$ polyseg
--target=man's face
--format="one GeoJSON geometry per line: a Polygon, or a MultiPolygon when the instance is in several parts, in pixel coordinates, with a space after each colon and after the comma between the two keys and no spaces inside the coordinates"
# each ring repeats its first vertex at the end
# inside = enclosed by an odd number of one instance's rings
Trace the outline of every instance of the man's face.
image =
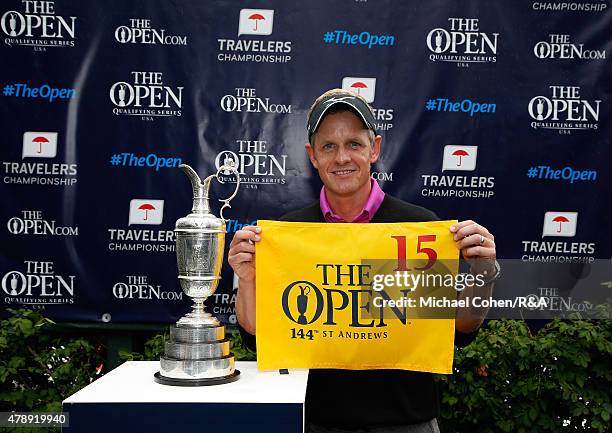
{"type": "Polygon", "coordinates": [[[373,145],[370,141],[369,132],[357,115],[349,111],[342,111],[325,116],[314,135],[314,144],[306,144],[306,149],[313,165],[318,171],[321,179],[327,190],[339,196],[350,196],[364,188],[368,188],[370,176],[370,167],[379,157],[380,148],[382,137],[376,136],[373,145]]]}

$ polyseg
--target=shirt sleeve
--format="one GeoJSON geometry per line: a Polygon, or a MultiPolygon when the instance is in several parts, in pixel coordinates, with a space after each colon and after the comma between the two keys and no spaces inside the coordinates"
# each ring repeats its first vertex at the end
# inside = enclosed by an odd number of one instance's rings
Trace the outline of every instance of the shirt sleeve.
{"type": "Polygon", "coordinates": [[[464,333],[457,330],[455,330],[455,338],[454,342],[455,346],[460,348],[469,345],[476,337],[478,333],[480,328],[470,333],[464,333]]]}
{"type": "MultiPolygon", "coordinates": [[[[470,344],[476,337],[478,333],[480,328],[470,333],[465,333],[455,330],[455,346],[460,347],[464,347],[470,344]]],[[[459,273],[470,273],[470,267],[468,263],[464,259],[460,257],[459,262],[459,273]]]]}
{"type": "Polygon", "coordinates": [[[238,324],[238,329],[242,339],[243,345],[249,349],[253,351],[256,351],[256,336],[247,332],[243,327],[238,324]]]}

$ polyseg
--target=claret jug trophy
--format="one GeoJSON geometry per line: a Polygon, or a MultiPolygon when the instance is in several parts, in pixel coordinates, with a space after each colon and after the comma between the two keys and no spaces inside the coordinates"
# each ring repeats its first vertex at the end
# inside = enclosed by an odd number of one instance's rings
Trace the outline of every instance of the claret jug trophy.
{"type": "Polygon", "coordinates": [[[229,203],[236,195],[240,182],[239,174],[233,161],[228,160],[213,174],[202,180],[190,166],[183,164],[178,167],[189,177],[193,191],[193,206],[190,214],[176,221],[175,231],[176,243],[176,252],[180,284],[185,294],[193,300],[194,304],[191,311],[170,328],[170,338],[165,343],[165,351],[160,360],[160,371],[155,374],[156,382],[167,385],[190,386],[216,385],[236,381],[241,373],[235,369],[235,357],[230,352],[230,344],[225,332],[225,327],[213,316],[205,311],[204,303],[215,291],[219,282],[224,253],[224,245],[226,230],[226,221],[223,217],[223,209],[230,207],[229,203]],[[221,218],[214,216],[210,211],[208,195],[211,181],[216,178],[219,182],[224,183],[219,177],[220,172],[234,174],[237,179],[235,190],[230,197],[220,200],[223,204],[220,211],[221,218]]]}

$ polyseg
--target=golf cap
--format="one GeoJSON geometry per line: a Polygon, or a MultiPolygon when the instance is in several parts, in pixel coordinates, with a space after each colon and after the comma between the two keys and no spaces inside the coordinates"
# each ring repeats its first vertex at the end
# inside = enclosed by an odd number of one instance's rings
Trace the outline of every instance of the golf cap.
{"type": "Polygon", "coordinates": [[[375,125],[376,123],[374,115],[371,109],[363,99],[349,92],[338,92],[329,95],[318,101],[311,111],[307,124],[308,136],[309,142],[316,131],[322,120],[332,107],[340,105],[346,105],[348,109],[358,115],[368,129],[373,131],[376,136],[376,130],[375,125]]]}

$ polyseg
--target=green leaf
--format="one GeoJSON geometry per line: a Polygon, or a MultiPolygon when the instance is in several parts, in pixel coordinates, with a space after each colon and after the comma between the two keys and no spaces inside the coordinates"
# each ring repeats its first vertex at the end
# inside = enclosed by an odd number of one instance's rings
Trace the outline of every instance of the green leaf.
{"type": "Polygon", "coordinates": [[[26,319],[22,319],[17,322],[17,324],[23,334],[26,336],[30,335],[32,332],[33,325],[31,321],[26,319]]]}

